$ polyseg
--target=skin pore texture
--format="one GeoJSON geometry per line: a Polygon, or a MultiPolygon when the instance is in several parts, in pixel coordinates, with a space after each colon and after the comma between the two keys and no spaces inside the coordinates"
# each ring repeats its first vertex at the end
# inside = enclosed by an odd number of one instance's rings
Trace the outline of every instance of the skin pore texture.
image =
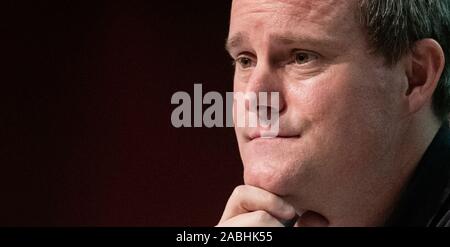
{"type": "Polygon", "coordinates": [[[390,214],[398,197],[424,152],[440,126],[431,109],[431,97],[443,68],[444,56],[439,44],[432,40],[419,41],[417,47],[393,66],[387,66],[383,57],[374,53],[367,41],[363,28],[358,22],[358,0],[233,0],[227,48],[231,56],[236,61],[234,92],[279,92],[279,108],[275,109],[279,113],[280,123],[279,136],[271,139],[259,138],[254,128],[235,128],[244,169],[244,185],[237,188],[230,198],[218,226],[258,225],[263,221],[272,226],[298,215],[295,226],[371,226],[382,225],[390,214]]]}

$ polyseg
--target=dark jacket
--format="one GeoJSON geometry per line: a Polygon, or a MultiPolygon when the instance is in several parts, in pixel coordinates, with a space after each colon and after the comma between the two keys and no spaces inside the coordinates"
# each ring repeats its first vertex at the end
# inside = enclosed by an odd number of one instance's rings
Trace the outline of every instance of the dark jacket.
{"type": "Polygon", "coordinates": [[[413,175],[401,196],[399,202],[390,218],[385,225],[389,226],[428,226],[432,227],[439,226],[445,226],[450,227],[450,132],[447,121],[441,127],[424,154],[413,175]]]}

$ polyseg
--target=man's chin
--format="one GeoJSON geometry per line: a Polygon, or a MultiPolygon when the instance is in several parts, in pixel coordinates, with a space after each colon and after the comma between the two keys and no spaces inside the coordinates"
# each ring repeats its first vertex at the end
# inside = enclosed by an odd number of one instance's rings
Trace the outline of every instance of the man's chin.
{"type": "Polygon", "coordinates": [[[276,167],[268,167],[263,165],[259,165],[255,167],[246,167],[244,170],[244,180],[245,184],[261,188],[265,190],[275,194],[281,196],[287,195],[289,193],[288,178],[278,169],[277,171],[276,167]]]}

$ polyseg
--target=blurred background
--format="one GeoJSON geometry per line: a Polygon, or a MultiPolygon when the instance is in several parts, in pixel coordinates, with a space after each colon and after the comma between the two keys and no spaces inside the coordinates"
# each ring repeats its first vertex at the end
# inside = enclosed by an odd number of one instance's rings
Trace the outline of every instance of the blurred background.
{"type": "Polygon", "coordinates": [[[223,95],[232,89],[233,70],[230,59],[224,49],[231,1],[77,1],[62,0],[58,1],[5,1],[0,9],[1,45],[1,98],[2,102],[0,164],[0,226],[211,226],[217,223],[227,200],[234,187],[242,182],[242,167],[233,128],[173,128],[170,121],[171,111],[177,107],[170,103],[172,93],[185,90],[193,96],[193,83],[203,83],[203,92],[218,91],[223,95]]]}

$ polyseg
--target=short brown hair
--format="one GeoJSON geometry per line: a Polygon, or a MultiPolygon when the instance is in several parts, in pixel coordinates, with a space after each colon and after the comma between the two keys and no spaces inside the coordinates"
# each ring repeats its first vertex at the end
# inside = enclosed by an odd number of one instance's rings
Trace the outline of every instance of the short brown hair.
{"type": "Polygon", "coordinates": [[[416,41],[427,38],[435,39],[441,46],[445,54],[446,62],[444,70],[437,87],[433,95],[433,109],[435,114],[442,120],[446,119],[450,109],[450,53],[449,49],[450,37],[450,0],[360,0],[360,19],[368,35],[369,42],[376,52],[380,53],[385,57],[388,64],[392,65],[398,62],[402,56],[408,53],[413,47],[416,41]]]}

